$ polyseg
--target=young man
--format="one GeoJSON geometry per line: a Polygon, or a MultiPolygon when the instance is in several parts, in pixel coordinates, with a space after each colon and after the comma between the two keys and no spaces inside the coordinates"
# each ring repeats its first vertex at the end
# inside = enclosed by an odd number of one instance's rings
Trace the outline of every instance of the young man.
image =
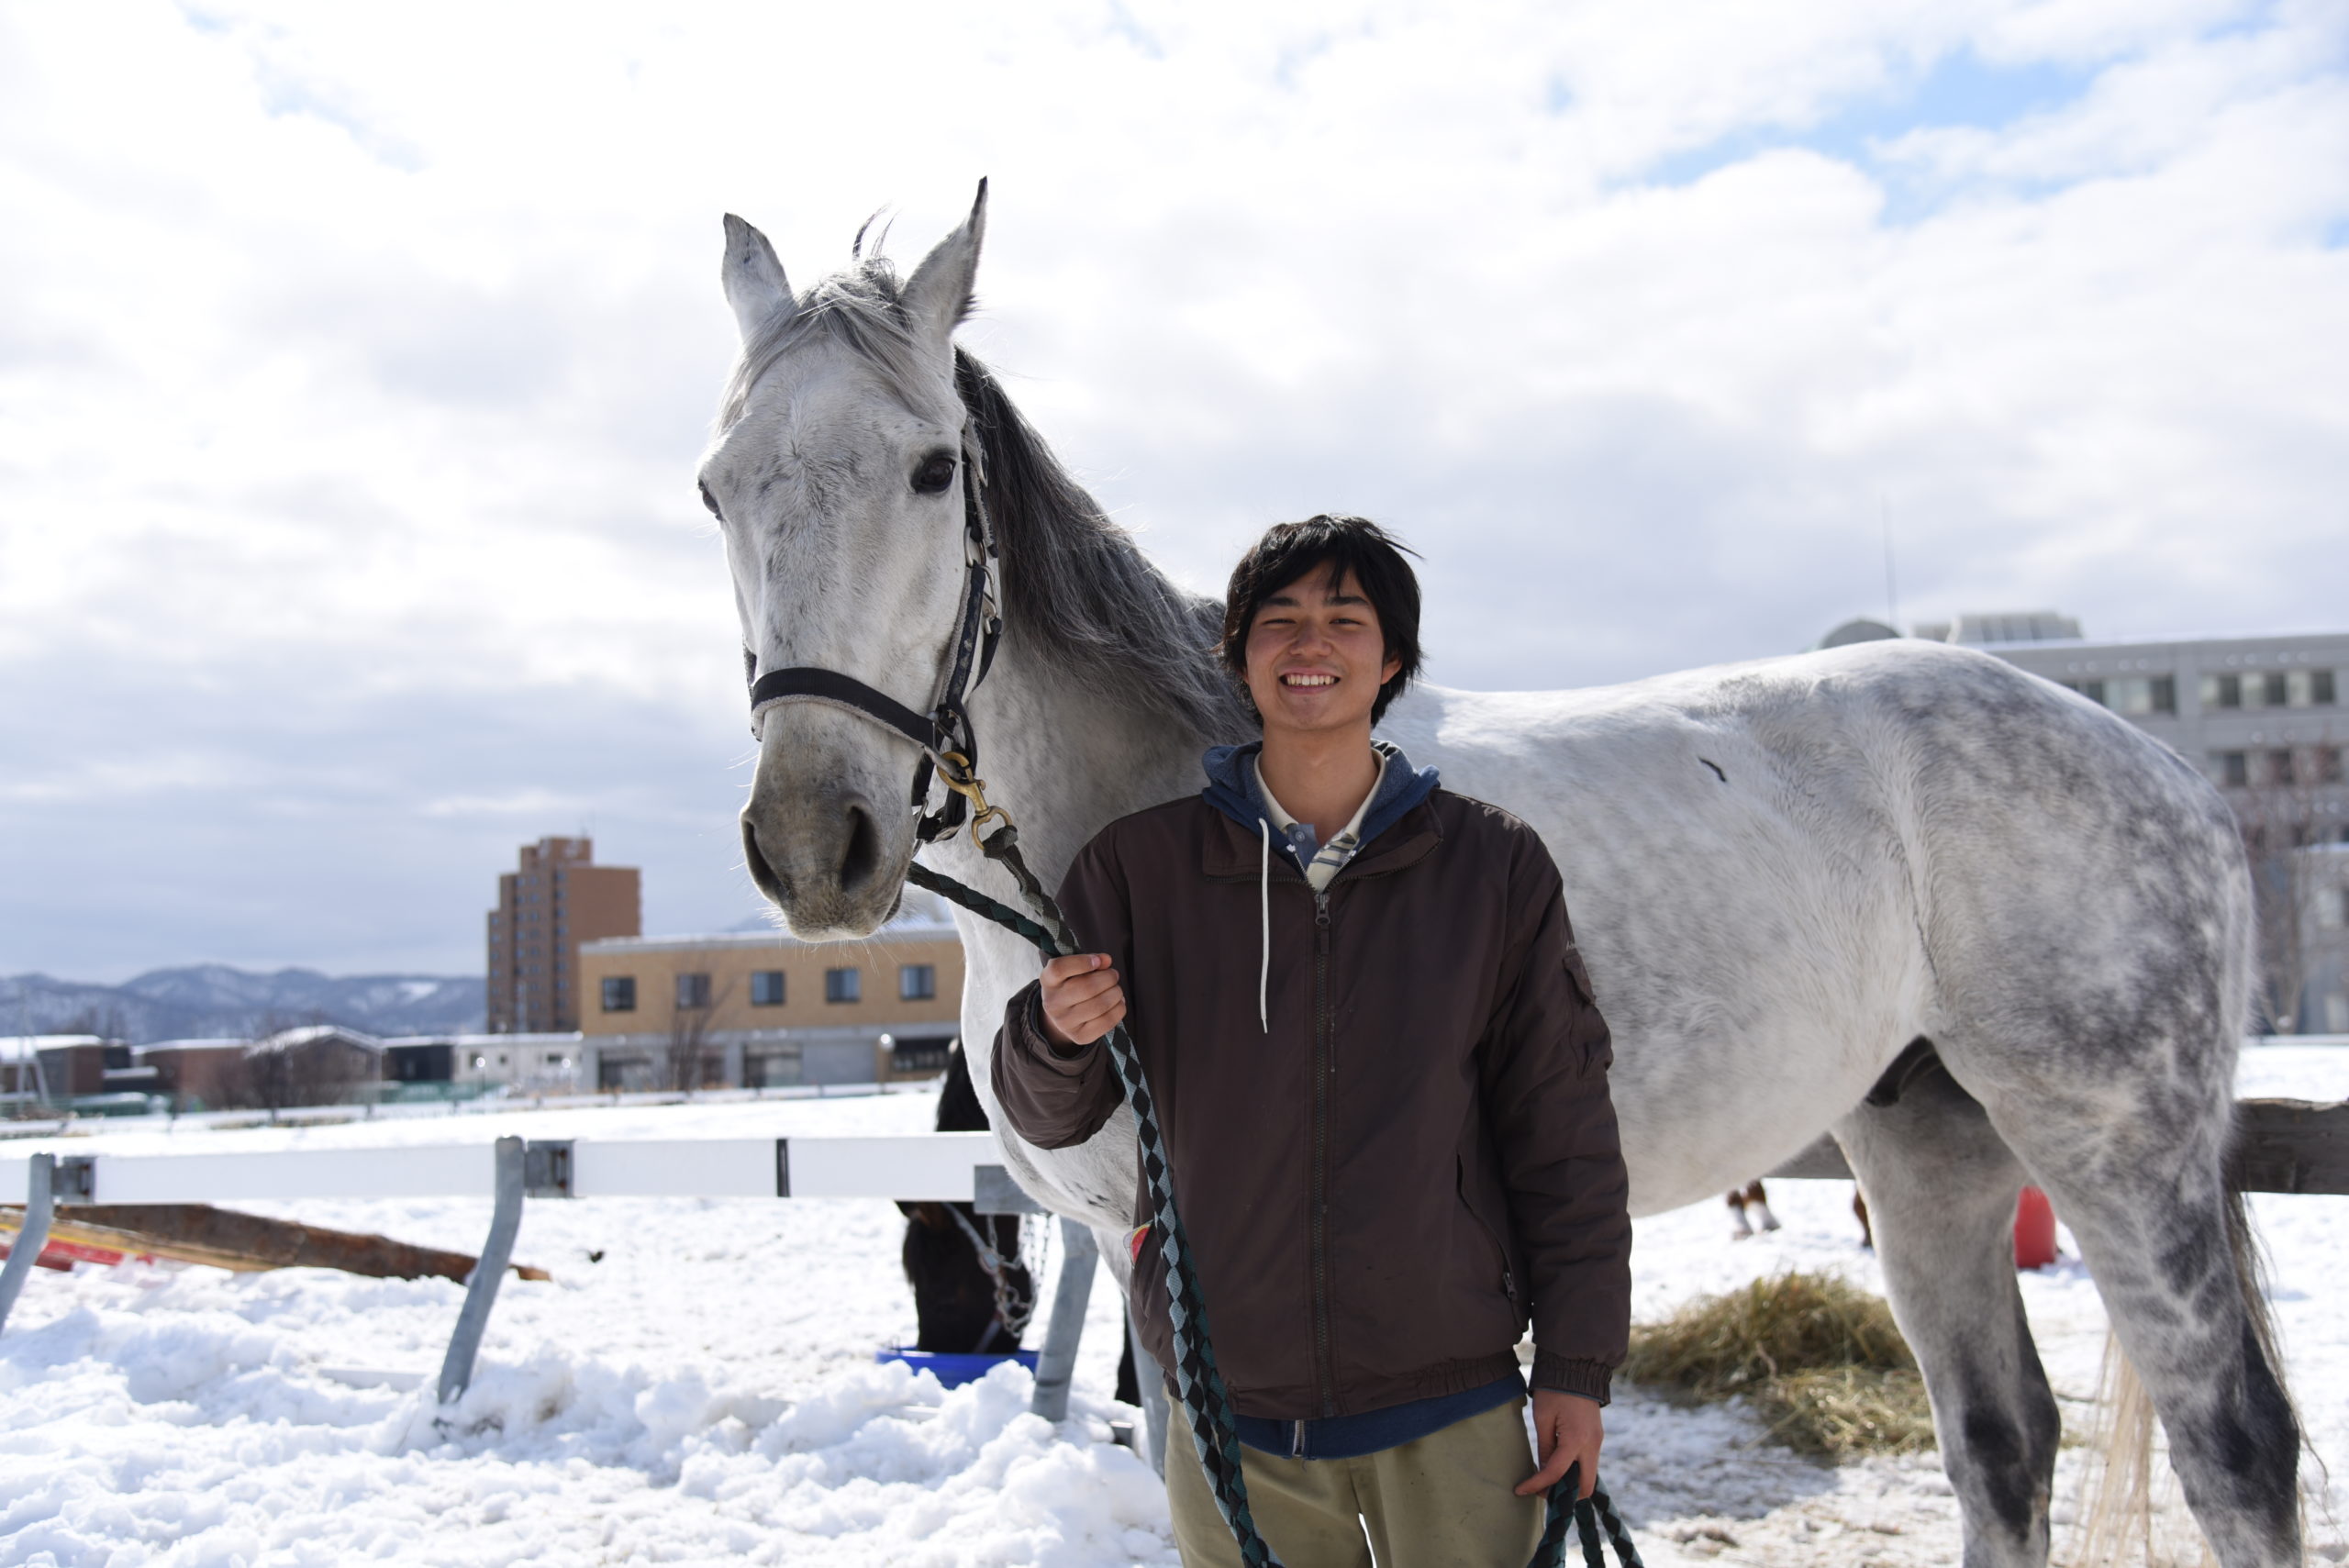
{"type": "MultiPolygon", "coordinates": [[[[1626,1348],[1629,1304],[1627,1190],[1607,1080],[1610,1044],[1570,931],[1557,869],[1533,831],[1502,811],[1446,791],[1371,729],[1419,665],[1418,584],[1392,540],[1361,518],[1323,517],[1271,529],[1232,574],[1220,652],[1262,719],[1263,742],[1208,753],[1206,792],[1113,822],[1076,857],[1060,893],[1074,931],[1099,951],[1056,960],[1009,1004],[991,1070],[1002,1108],[1023,1139],[1062,1148],[1093,1137],[1121,1101],[1101,1037],[1128,1018],[1166,1135],[1174,1184],[1239,1424],[1252,1509],[1264,1536],[1288,1564],[1454,1564],[1520,1568],[1540,1535],[1543,1492],[1578,1461],[1586,1491],[1596,1473],[1609,1380],[1626,1348]],[[1530,1318],[1538,1470],[1523,1436],[1526,1387],[1514,1350],[1530,1318]]],[[[1186,1431],[1167,1444],[1169,1502],[1186,1565],[1240,1563],[1186,1431]]],[[[1174,1360],[1158,1236],[1136,1231],[1134,1300],[1144,1342],[1164,1368],[1174,1360]]]]}

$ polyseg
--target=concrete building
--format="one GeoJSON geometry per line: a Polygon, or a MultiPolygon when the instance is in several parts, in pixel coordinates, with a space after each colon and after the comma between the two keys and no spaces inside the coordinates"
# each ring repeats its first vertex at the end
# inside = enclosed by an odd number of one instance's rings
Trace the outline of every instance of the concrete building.
{"type": "Polygon", "coordinates": [[[268,1108],[347,1103],[371,1094],[385,1073],[384,1042],[364,1032],[336,1025],[309,1025],[278,1031],[262,1039],[212,1038],[169,1040],[137,1049],[138,1064],[150,1073],[141,1089],[167,1096],[183,1108],[195,1110],[249,1106],[268,1108]]]}
{"type": "Polygon", "coordinates": [[[774,931],[607,940],[584,945],[579,955],[584,1088],[621,1089],[780,1086],[925,1076],[944,1070],[946,1049],[958,1033],[963,956],[952,925],[926,920],[890,925],[868,940],[812,945],[774,931]]]}
{"type": "Polygon", "coordinates": [[[563,1032],[580,1028],[576,1007],[578,950],[582,942],[640,933],[640,878],[636,868],[594,866],[590,839],[547,838],[521,849],[517,871],[500,875],[498,907],[487,916],[487,1025],[492,1033],[563,1032]]]}
{"type": "MultiPolygon", "coordinates": [[[[2326,906],[2317,889],[2344,857],[2300,855],[2301,849],[2349,844],[2349,707],[2343,706],[2343,683],[2349,680],[2349,632],[2106,640],[2089,639],[2072,617],[2043,610],[1961,617],[1954,622],[1916,626],[1912,636],[1978,648],[2082,695],[2132,721],[2203,771],[2234,806],[2252,862],[2263,934],[2261,960],[2271,1024],[2302,1032],[2338,1032],[2349,1025],[2349,991],[2337,961],[2321,978],[2319,956],[2335,949],[2316,922],[2326,906]]],[[[1882,622],[1854,620],[1829,634],[1820,647],[1899,635],[1882,622]]]]}
{"type": "Polygon", "coordinates": [[[47,1107],[62,1106],[73,1098],[101,1094],[106,1090],[106,1074],[110,1067],[129,1066],[129,1047],[95,1034],[48,1034],[0,1038],[0,1104],[29,1113],[47,1107]]]}
{"type": "Polygon", "coordinates": [[[2306,906],[2301,929],[2301,972],[2310,1002],[2302,1029],[2349,1035],[2349,840],[2307,847],[2296,853],[2296,884],[2306,906]]]}
{"type": "Polygon", "coordinates": [[[138,1059],[156,1071],[155,1089],[185,1109],[206,1109],[247,1103],[243,1062],[250,1040],[221,1037],[168,1040],[139,1048],[138,1059]]]}
{"type": "Polygon", "coordinates": [[[501,1086],[528,1094],[565,1095],[578,1092],[584,1082],[581,1072],[583,1037],[577,1031],[488,1034],[450,1034],[401,1037],[384,1041],[384,1077],[398,1084],[449,1084],[453,1090],[478,1092],[501,1086]]]}

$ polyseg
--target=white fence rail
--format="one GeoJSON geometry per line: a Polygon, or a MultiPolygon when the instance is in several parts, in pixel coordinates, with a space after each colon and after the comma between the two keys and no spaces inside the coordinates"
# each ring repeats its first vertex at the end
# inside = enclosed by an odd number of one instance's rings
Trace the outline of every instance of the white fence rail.
{"type": "MultiPolygon", "coordinates": [[[[532,1196],[851,1197],[944,1201],[974,1201],[975,1170],[1001,1165],[1002,1156],[991,1132],[893,1136],[723,1139],[680,1140],[580,1140],[532,1141],[525,1151],[551,1166],[561,1161],[568,1173],[529,1182],[532,1196]]],[[[496,1144],[484,1142],[379,1148],[59,1157],[57,1200],[67,1204],[215,1203],[304,1198],[483,1196],[493,1191],[496,1144]]],[[[24,1204],[28,1194],[28,1162],[0,1162],[0,1203],[24,1204]]]]}

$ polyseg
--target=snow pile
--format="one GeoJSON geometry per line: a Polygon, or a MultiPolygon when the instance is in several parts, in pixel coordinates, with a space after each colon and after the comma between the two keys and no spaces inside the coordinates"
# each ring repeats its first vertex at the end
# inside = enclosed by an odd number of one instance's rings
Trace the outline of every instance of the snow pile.
{"type": "MultiPolygon", "coordinates": [[[[902,1221],[885,1202],[644,1200],[529,1204],[515,1257],[552,1270],[551,1283],[506,1282],[470,1393],[447,1411],[430,1395],[462,1291],[446,1281],[369,1281],[317,1270],[245,1275],[155,1266],[36,1274],[0,1347],[0,1563],[190,1568],[385,1561],[442,1563],[768,1562],[1096,1565],[1173,1562],[1162,1490],[1141,1462],[1108,1441],[1108,1421],[1134,1416],[1108,1400],[1122,1327],[1106,1275],[1094,1291],[1071,1419],[1056,1430],[1026,1413],[1031,1382],[1017,1366],[952,1393],[872,1351],[910,1335],[913,1306],[896,1262],[902,1221]]],[[[1933,1455],[1823,1468],[1767,1443],[1737,1408],[1683,1409],[1626,1389],[1610,1410],[1606,1476],[1652,1563],[1943,1564],[1958,1558],[1955,1507],[1933,1455]]],[[[473,1137],[753,1136],[921,1130],[933,1114],[927,1093],[858,1098],[560,1111],[241,1131],[125,1129],[71,1142],[72,1151],[403,1144],[473,1137]]],[[[1784,1230],[1733,1246],[1718,1202],[1639,1222],[1635,1310],[1644,1318],[1784,1267],[1828,1270],[1880,1289],[1842,1183],[1778,1183],[1771,1191],[1784,1230]]],[[[2257,1198],[2294,1389],[2336,1482],[2349,1483],[2349,1323],[2329,1275],[2349,1251],[2349,1198],[2257,1198]]],[[[2069,1425],[2084,1420],[2104,1334],[2101,1307],[2083,1269],[2069,1261],[2022,1279],[2032,1325],[2069,1425]]],[[[489,1223],[486,1200],[288,1203],[278,1213],[473,1251],[489,1223]]],[[[2246,1056],[2243,1092],[2332,1099],[2349,1090],[2349,1051],[2282,1046],[2246,1056]]],[[[2067,1507],[2079,1451],[2065,1451],[2057,1497],[2067,1507]]],[[[2335,1486],[2332,1513],[2349,1518],[2349,1490],[2335,1486]]]]}

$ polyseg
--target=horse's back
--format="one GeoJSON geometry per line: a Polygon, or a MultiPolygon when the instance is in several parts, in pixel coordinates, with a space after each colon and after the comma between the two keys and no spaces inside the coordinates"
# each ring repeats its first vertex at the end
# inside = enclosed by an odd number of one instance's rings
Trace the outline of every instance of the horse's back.
{"type": "MultiPolygon", "coordinates": [[[[2068,967],[2143,977],[2149,967],[2210,946],[2195,933],[2227,901],[2224,805],[2193,770],[2127,722],[1998,659],[1939,644],[1882,642],[1566,693],[1475,694],[1427,688],[1397,705],[1386,728],[1417,761],[1436,762],[1451,787],[1505,806],[1536,827],[1560,864],[1579,940],[1618,1042],[1617,1092],[1642,1207],[1687,1200],[1759,1173],[1854,1104],[1910,1038],[1950,1029],[1954,1016],[2009,1012],[2021,988],[2061,992],[2068,967]],[[2184,846],[2187,872],[2157,895],[2141,872],[2154,844],[2184,846]],[[2082,903],[2105,896],[2112,917],[2080,918],[2082,903]]],[[[2227,978],[2206,972],[2198,980],[2215,995],[2227,978]]]]}

